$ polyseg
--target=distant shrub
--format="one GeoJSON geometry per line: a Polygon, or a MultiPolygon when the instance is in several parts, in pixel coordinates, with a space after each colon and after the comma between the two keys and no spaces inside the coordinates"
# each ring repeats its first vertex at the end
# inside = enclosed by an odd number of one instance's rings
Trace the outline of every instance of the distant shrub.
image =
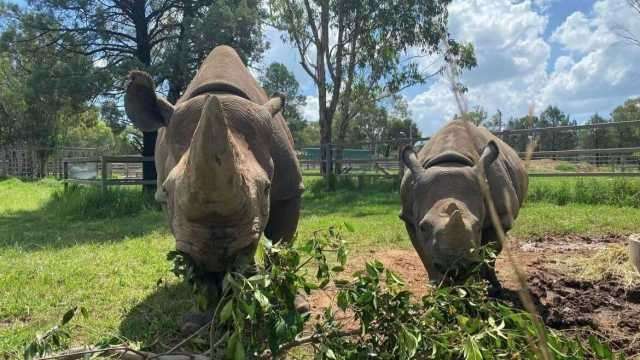
{"type": "Polygon", "coordinates": [[[114,218],[133,215],[138,213],[153,206],[151,201],[144,196],[140,188],[131,189],[127,188],[109,188],[103,191],[100,187],[72,186],[66,191],[60,190],[55,192],[47,205],[48,210],[53,211],[60,215],[81,218],[114,218]]]}

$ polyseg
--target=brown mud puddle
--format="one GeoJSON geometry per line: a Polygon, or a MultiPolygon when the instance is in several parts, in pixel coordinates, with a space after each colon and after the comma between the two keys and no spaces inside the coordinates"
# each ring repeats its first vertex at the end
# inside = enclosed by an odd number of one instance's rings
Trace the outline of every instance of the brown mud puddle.
{"type": "MultiPolygon", "coordinates": [[[[585,254],[612,244],[624,243],[626,237],[615,235],[602,236],[547,236],[531,239],[525,243],[511,243],[512,253],[518,264],[527,276],[527,282],[540,315],[548,326],[585,338],[594,334],[611,345],[616,351],[623,351],[628,357],[640,359],[640,287],[627,288],[615,279],[609,279],[593,282],[572,278],[558,271],[554,257],[585,254]]],[[[405,282],[408,289],[418,296],[422,296],[428,292],[426,272],[415,251],[411,249],[401,250],[370,251],[365,254],[352,255],[345,274],[350,275],[356,270],[363,269],[366,261],[377,259],[390,269],[398,273],[405,282]]],[[[520,305],[516,292],[519,287],[511,266],[502,254],[497,263],[498,275],[505,289],[501,297],[506,301],[520,305]]],[[[335,289],[329,287],[326,291],[316,292],[308,297],[313,315],[318,315],[328,306],[335,306],[335,289]]],[[[349,314],[336,314],[353,327],[357,326],[349,314]]]]}

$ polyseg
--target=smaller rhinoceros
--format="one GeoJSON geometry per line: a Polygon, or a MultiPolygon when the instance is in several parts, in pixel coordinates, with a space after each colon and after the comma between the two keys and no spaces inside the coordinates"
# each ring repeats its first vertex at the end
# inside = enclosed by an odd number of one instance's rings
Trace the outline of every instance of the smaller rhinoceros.
{"type": "MultiPolygon", "coordinates": [[[[430,139],[417,155],[410,146],[401,151],[401,159],[407,168],[401,186],[401,197],[402,207],[400,218],[404,221],[411,240],[423,263],[432,282],[439,283],[444,280],[450,280],[449,276],[459,270],[467,270],[481,261],[476,250],[490,243],[499,252],[501,248],[483,197],[476,167],[482,166],[485,170],[492,197],[504,231],[510,230],[526,195],[528,184],[528,177],[523,163],[514,150],[483,127],[477,127],[463,120],[455,120],[448,123],[430,139]]],[[[495,289],[499,289],[500,285],[492,267],[484,267],[483,274],[495,289]]]]}

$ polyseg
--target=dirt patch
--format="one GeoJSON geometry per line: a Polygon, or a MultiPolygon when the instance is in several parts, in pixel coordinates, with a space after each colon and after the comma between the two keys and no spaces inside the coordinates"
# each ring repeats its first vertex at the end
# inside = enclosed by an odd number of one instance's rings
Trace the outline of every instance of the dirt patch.
{"type": "Polygon", "coordinates": [[[626,242],[626,236],[615,234],[608,234],[604,235],[593,236],[575,235],[558,236],[550,235],[535,237],[529,239],[513,251],[520,252],[553,252],[557,253],[572,252],[582,252],[591,250],[604,248],[612,244],[618,244],[626,242]]]}
{"type": "Polygon", "coordinates": [[[628,355],[640,355],[640,303],[639,298],[640,288],[627,289],[619,282],[613,279],[594,282],[572,279],[568,279],[562,274],[547,269],[541,264],[537,269],[529,272],[528,281],[530,289],[536,300],[540,314],[548,325],[557,329],[570,329],[587,334],[596,334],[611,344],[617,350],[623,351],[628,355]]]}
{"type": "MultiPolygon", "coordinates": [[[[540,314],[548,325],[553,328],[586,337],[596,334],[618,351],[624,351],[627,356],[640,358],[640,287],[625,287],[618,279],[610,278],[597,281],[586,281],[571,277],[556,268],[558,256],[583,255],[608,246],[625,242],[627,237],[611,234],[600,236],[545,236],[512,243],[511,247],[514,256],[527,275],[529,287],[533,295],[540,314]]],[[[355,270],[362,269],[366,261],[377,259],[400,275],[412,292],[418,296],[426,294],[429,290],[426,272],[415,251],[411,249],[403,250],[371,251],[365,254],[352,254],[350,263],[345,274],[350,276],[355,270]]],[[[503,299],[518,304],[516,291],[519,287],[510,266],[502,255],[497,262],[498,275],[505,289],[503,299]]],[[[336,290],[330,288],[323,292],[317,292],[311,295],[309,299],[313,313],[319,314],[325,307],[334,305],[336,290]]],[[[345,320],[350,318],[349,314],[341,314],[345,320]]]]}

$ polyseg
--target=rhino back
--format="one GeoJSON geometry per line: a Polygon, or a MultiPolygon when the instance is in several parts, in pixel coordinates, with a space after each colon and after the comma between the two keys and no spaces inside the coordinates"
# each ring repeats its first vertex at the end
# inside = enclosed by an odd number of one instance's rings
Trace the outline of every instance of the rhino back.
{"type": "MultiPolygon", "coordinates": [[[[245,98],[257,104],[264,104],[270,99],[248,70],[234,49],[228,46],[218,46],[211,51],[188,86],[183,95],[178,101],[178,105],[206,93],[213,92],[228,92],[245,98]]],[[[286,199],[299,195],[303,189],[302,177],[297,158],[294,150],[293,139],[283,116],[280,113],[274,116],[272,124],[272,149],[271,154],[274,164],[274,173],[272,181],[271,196],[274,200],[286,199]]]]}

